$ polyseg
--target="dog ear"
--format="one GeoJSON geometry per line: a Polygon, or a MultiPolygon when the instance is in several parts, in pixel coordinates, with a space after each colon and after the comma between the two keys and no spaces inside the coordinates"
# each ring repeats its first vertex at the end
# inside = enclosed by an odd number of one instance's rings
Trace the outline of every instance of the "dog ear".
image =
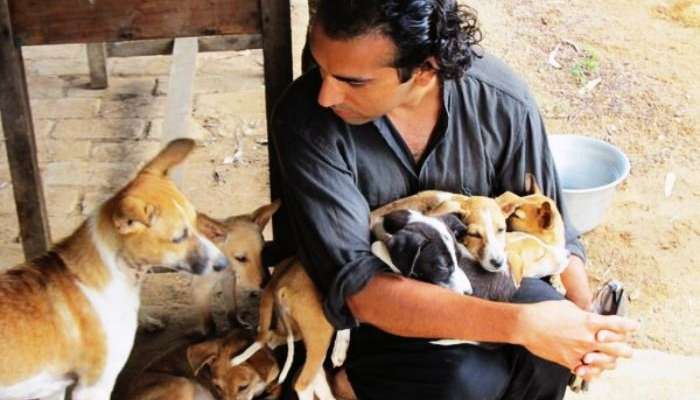
{"type": "Polygon", "coordinates": [[[183,161],[195,147],[195,142],[191,139],[182,138],[171,141],[163,150],[146,165],[142,169],[140,173],[150,173],[163,176],[166,176],[169,170],[183,161]]]}
{"type": "Polygon", "coordinates": [[[391,237],[387,245],[393,262],[403,275],[409,277],[412,273],[422,248],[428,240],[426,237],[417,233],[408,231],[400,231],[391,237]]]}
{"type": "Polygon", "coordinates": [[[267,385],[278,377],[279,373],[279,369],[276,360],[268,350],[264,349],[257,352],[247,361],[252,368],[256,371],[265,382],[267,385]]]}
{"type": "Polygon", "coordinates": [[[198,212],[197,215],[196,226],[197,224],[197,230],[209,239],[215,242],[220,242],[224,241],[228,234],[226,229],[224,225],[218,221],[210,217],[205,214],[198,212]]]}
{"type": "Polygon", "coordinates": [[[208,340],[203,342],[191,345],[187,348],[186,355],[188,363],[193,372],[194,376],[198,376],[204,366],[211,366],[211,364],[220,352],[221,344],[220,340],[208,340]]]}
{"type": "Polygon", "coordinates": [[[383,225],[385,232],[389,234],[393,234],[402,229],[406,226],[409,220],[410,216],[410,211],[406,210],[397,210],[383,216],[383,225]]]}
{"type": "Polygon", "coordinates": [[[115,211],[112,216],[113,222],[118,232],[123,235],[138,231],[146,227],[150,227],[156,215],[156,210],[154,206],[145,202],[141,199],[133,196],[127,196],[118,200],[115,211]]]}
{"type": "Polygon", "coordinates": [[[538,210],[538,218],[541,228],[546,229],[550,229],[553,223],[553,219],[554,219],[552,207],[548,201],[543,201],[541,205],[538,210]]]}
{"type": "Polygon", "coordinates": [[[526,173],[525,180],[525,193],[531,194],[538,195],[542,194],[541,190],[538,184],[537,183],[535,176],[531,173],[526,173]]]}
{"type": "Polygon", "coordinates": [[[510,215],[514,212],[521,201],[521,197],[512,192],[508,191],[500,195],[495,200],[501,209],[502,212],[507,219],[510,215]]]}
{"type": "Polygon", "coordinates": [[[467,227],[462,221],[462,215],[459,213],[452,213],[441,216],[442,221],[445,223],[448,228],[454,235],[456,239],[460,241],[466,235],[467,231],[467,227]]]}
{"type": "Polygon", "coordinates": [[[277,199],[269,204],[260,207],[253,212],[250,216],[253,221],[259,226],[261,230],[265,227],[271,218],[279,208],[281,204],[281,200],[277,199]]]}

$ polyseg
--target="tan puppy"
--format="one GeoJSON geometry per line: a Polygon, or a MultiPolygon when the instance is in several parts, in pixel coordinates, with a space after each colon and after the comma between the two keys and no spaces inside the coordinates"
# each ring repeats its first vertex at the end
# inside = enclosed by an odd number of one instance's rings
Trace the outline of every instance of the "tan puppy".
{"type": "Polygon", "coordinates": [[[251,344],[252,338],[242,330],[236,330],[221,338],[212,339],[197,343],[189,343],[178,347],[157,359],[140,374],[131,385],[127,400],[250,400],[266,392],[275,391],[274,383],[279,371],[276,360],[270,351],[266,348],[257,352],[243,364],[233,367],[230,363],[230,359],[251,344]]]}
{"type": "Polygon", "coordinates": [[[268,270],[262,266],[262,251],[264,243],[262,232],[273,215],[279,208],[281,202],[277,201],[260,207],[251,213],[230,217],[223,220],[216,220],[202,213],[198,214],[197,221],[198,227],[228,258],[230,265],[227,276],[222,277],[218,274],[193,277],[193,297],[200,314],[200,322],[194,333],[205,335],[215,329],[212,313],[211,299],[213,290],[218,282],[233,283],[232,285],[224,285],[224,296],[226,300],[227,316],[232,323],[240,322],[237,317],[236,288],[251,289],[260,289],[269,277],[268,270]]]}
{"type": "Polygon", "coordinates": [[[568,252],[565,247],[565,230],[563,220],[553,200],[542,194],[532,175],[528,175],[528,186],[533,193],[522,197],[510,192],[506,192],[500,196],[496,200],[505,213],[509,230],[507,237],[507,252],[513,278],[517,286],[523,277],[541,277],[560,274],[566,267],[568,260],[568,252]]]}
{"type": "Polygon", "coordinates": [[[196,210],[167,177],[168,170],[183,161],[194,147],[194,141],[182,139],[172,142],[141,170],[136,177],[113,197],[100,206],[74,233],[56,245],[45,255],[0,274],[0,399],[62,399],[66,388],[74,383],[73,400],[98,400],[109,399],[116,377],[124,365],[132,347],[136,330],[140,288],[143,277],[150,267],[156,265],[199,274],[228,267],[228,263],[223,254],[196,229],[196,210]]]}
{"type": "MultiPolygon", "coordinates": [[[[277,382],[283,382],[289,371],[294,351],[294,341],[303,340],[306,350],[306,360],[294,383],[294,388],[300,400],[311,400],[315,396],[321,400],[334,399],[327,381],[322,365],[335,330],[323,315],[321,294],[309,277],[300,261],[294,257],[285,260],[275,267],[272,278],[263,290],[260,307],[260,320],[256,342],[244,352],[231,360],[234,366],[246,361],[253,354],[266,346],[272,348],[286,342],[288,346],[287,359],[277,382]],[[277,323],[275,329],[272,328],[273,313],[277,313],[277,323]]],[[[334,360],[335,364],[341,365],[343,360],[334,360]]]]}

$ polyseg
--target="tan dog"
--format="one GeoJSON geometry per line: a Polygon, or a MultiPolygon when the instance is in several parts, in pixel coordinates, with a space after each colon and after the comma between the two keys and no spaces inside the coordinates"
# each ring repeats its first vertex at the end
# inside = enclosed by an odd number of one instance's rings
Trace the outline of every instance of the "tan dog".
{"type": "Polygon", "coordinates": [[[276,360],[268,349],[261,349],[243,364],[233,367],[230,363],[230,359],[251,344],[252,338],[242,330],[236,330],[221,338],[212,339],[197,343],[189,343],[178,347],[157,359],[140,374],[131,385],[127,400],[250,400],[257,396],[275,390],[274,383],[279,371],[276,360]]]}
{"type": "Polygon", "coordinates": [[[517,285],[523,277],[541,277],[560,274],[566,267],[568,263],[568,252],[565,247],[565,230],[563,220],[553,200],[542,194],[532,175],[528,175],[527,187],[531,188],[532,194],[522,197],[510,192],[506,192],[500,196],[496,200],[505,213],[509,230],[507,237],[507,252],[513,278],[517,285]]]}
{"type": "Polygon", "coordinates": [[[200,231],[210,239],[225,254],[229,261],[228,277],[222,277],[218,274],[193,277],[193,297],[200,314],[200,322],[194,333],[205,335],[215,329],[212,313],[211,299],[213,290],[218,282],[233,282],[233,285],[224,285],[224,296],[226,300],[227,316],[230,322],[239,323],[237,312],[236,293],[236,288],[249,289],[260,289],[269,276],[267,269],[262,266],[262,251],[264,243],[262,232],[273,215],[279,208],[281,202],[277,201],[260,207],[251,213],[230,217],[223,220],[216,220],[202,213],[198,214],[197,223],[200,231]]]}
{"type": "Polygon", "coordinates": [[[0,274],[0,399],[62,399],[66,388],[75,383],[72,395],[73,400],[109,400],[116,377],[124,365],[131,350],[136,330],[140,288],[144,274],[154,265],[200,274],[228,267],[227,259],[212,243],[196,230],[196,210],[167,177],[168,170],[183,161],[195,146],[192,140],[177,140],[172,142],[141,170],[135,178],[114,196],[103,204],[71,235],[56,245],[45,255],[0,274]]]}
{"type": "MultiPolygon", "coordinates": [[[[306,349],[306,360],[294,383],[294,388],[300,400],[311,400],[315,396],[321,400],[334,399],[329,386],[322,365],[335,330],[325,317],[322,308],[322,296],[309,277],[300,261],[296,258],[288,258],[275,267],[272,278],[263,290],[260,307],[260,320],[256,342],[244,352],[231,361],[234,366],[246,361],[250,356],[266,346],[272,348],[286,342],[288,347],[287,359],[277,382],[283,382],[289,371],[294,352],[294,341],[302,340],[306,349]],[[277,313],[277,323],[275,329],[272,328],[273,313],[277,313]]],[[[334,359],[334,364],[341,365],[343,360],[334,359]]]]}

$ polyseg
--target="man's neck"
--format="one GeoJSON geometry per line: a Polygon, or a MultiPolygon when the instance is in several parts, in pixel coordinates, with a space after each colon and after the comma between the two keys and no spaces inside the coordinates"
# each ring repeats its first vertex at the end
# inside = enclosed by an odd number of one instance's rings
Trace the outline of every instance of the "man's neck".
{"type": "Polygon", "coordinates": [[[420,160],[427,147],[428,143],[438,121],[442,105],[442,85],[437,77],[427,86],[416,87],[412,97],[405,103],[388,113],[387,116],[390,120],[408,147],[415,161],[420,160]]]}

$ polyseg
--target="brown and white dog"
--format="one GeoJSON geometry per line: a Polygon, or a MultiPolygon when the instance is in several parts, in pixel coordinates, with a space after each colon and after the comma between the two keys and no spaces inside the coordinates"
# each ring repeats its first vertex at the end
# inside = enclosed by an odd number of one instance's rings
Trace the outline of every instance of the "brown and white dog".
{"type": "Polygon", "coordinates": [[[532,176],[528,175],[528,185],[532,193],[526,196],[519,196],[511,192],[505,192],[496,199],[506,216],[508,225],[507,242],[506,248],[512,276],[517,286],[523,277],[531,277],[538,278],[548,276],[554,276],[557,281],[558,276],[568,265],[568,252],[565,247],[565,230],[563,220],[553,200],[543,194],[532,176]]]}
{"type": "Polygon", "coordinates": [[[140,288],[144,274],[154,265],[200,274],[228,267],[227,258],[196,229],[196,210],[168,178],[167,174],[170,169],[184,160],[194,147],[194,141],[183,139],[172,142],[144,167],[132,181],[102,205],[71,235],[56,245],[45,255],[0,274],[0,399],[63,399],[66,388],[74,384],[72,395],[73,400],[96,400],[109,399],[116,377],[124,365],[131,350],[137,326],[140,288]]]}
{"type": "Polygon", "coordinates": [[[251,344],[252,340],[249,334],[242,330],[235,330],[228,333],[225,337],[206,340],[198,343],[189,343],[179,346],[153,361],[131,384],[131,389],[127,396],[126,400],[250,400],[265,393],[273,393],[278,387],[275,381],[279,373],[278,363],[268,348],[264,348],[257,352],[245,362],[237,366],[231,366],[230,359],[251,344]]]}
{"type": "Polygon", "coordinates": [[[212,316],[212,306],[211,302],[213,289],[221,281],[224,285],[224,296],[228,319],[232,324],[240,323],[236,298],[236,289],[259,290],[269,278],[269,273],[262,263],[262,250],[264,245],[263,230],[281,204],[278,200],[274,202],[260,207],[251,213],[234,216],[221,220],[215,219],[204,214],[198,214],[197,223],[199,230],[213,242],[228,258],[230,266],[224,274],[213,274],[193,277],[193,295],[195,303],[200,315],[199,324],[193,333],[204,335],[213,331],[215,326],[212,316]]]}

